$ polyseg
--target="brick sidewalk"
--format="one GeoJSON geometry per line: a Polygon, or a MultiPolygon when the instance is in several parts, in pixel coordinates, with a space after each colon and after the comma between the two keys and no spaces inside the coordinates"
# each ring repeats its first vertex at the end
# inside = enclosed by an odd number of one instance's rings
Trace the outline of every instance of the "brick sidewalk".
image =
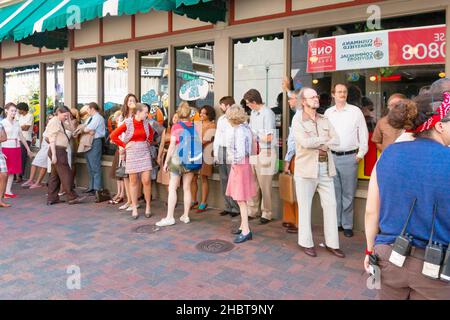
{"type": "MultiPolygon", "coordinates": [[[[377,291],[366,289],[367,275],[363,272],[362,262],[365,245],[363,233],[355,233],[355,237],[347,239],[340,233],[341,247],[348,256],[344,259],[336,258],[317,245],[323,241],[323,234],[320,227],[314,230],[318,258],[309,258],[298,248],[296,235],[286,233],[278,220],[262,226],[256,221],[250,222],[254,235],[253,240],[236,246],[231,251],[220,254],[201,253],[195,248],[202,240],[213,239],[232,241],[231,227],[239,223],[239,218],[221,217],[215,209],[202,214],[191,213],[191,224],[185,225],[177,220],[177,224],[149,234],[135,233],[135,228],[142,225],[153,224],[165,214],[165,203],[155,201],[152,206],[153,216],[149,219],[143,218],[143,209],[139,209],[142,217],[136,221],[130,221],[113,206],[106,204],[93,204],[93,197],[85,203],[73,206],[62,204],[46,206],[46,189],[20,190],[15,186],[19,198],[10,201],[15,207],[0,210],[0,299],[247,299],[374,299],[377,291]],[[81,270],[81,290],[68,290],[66,284],[69,275],[66,271],[69,265],[78,265],[81,270]]],[[[181,204],[176,210],[176,217],[181,216],[181,204]]]]}

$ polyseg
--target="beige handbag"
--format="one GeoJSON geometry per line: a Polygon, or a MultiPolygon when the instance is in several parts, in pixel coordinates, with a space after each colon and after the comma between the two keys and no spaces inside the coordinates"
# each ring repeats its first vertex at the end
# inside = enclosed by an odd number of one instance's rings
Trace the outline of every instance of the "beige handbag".
{"type": "Polygon", "coordinates": [[[295,188],[293,179],[293,175],[287,174],[283,172],[279,174],[278,185],[279,183],[279,193],[280,199],[286,202],[293,204],[296,200],[295,188]]]}

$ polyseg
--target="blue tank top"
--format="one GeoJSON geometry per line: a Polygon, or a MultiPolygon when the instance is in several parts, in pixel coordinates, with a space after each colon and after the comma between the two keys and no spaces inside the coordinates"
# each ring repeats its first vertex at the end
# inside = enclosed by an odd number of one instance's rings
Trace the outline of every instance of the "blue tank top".
{"type": "Polygon", "coordinates": [[[399,235],[406,221],[414,199],[418,198],[409,223],[405,231],[414,237],[413,245],[422,248],[426,247],[431,231],[433,211],[433,205],[437,202],[437,212],[435,222],[435,230],[433,240],[445,246],[450,243],[450,148],[442,145],[430,139],[419,139],[413,142],[404,142],[392,144],[384,150],[377,164],[377,178],[380,196],[380,202],[379,233],[376,238],[375,244],[390,244],[395,242],[395,238],[399,235]]]}

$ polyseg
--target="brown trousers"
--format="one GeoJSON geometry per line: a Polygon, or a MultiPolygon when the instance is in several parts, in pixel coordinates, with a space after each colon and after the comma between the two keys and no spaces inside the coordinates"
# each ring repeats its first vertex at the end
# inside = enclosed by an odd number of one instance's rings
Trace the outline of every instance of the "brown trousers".
{"type": "MultiPolygon", "coordinates": [[[[56,146],[56,151],[57,163],[51,165],[51,172],[50,177],[48,183],[48,201],[55,201],[59,199],[58,193],[59,193],[61,185],[63,190],[66,194],[67,198],[69,201],[77,198],[78,197],[77,193],[73,189],[73,174],[68,162],[68,157],[67,153],[66,148],[56,146]]],[[[51,160],[52,155],[50,147],[48,153],[51,160]]]]}
{"type": "Polygon", "coordinates": [[[423,260],[417,258],[412,256],[407,257],[402,269],[389,262],[389,259],[392,249],[391,245],[376,245],[373,252],[379,256],[379,265],[381,272],[381,289],[378,296],[383,300],[450,300],[450,283],[441,280],[428,278],[422,274],[423,260]]]}
{"type": "MultiPolygon", "coordinates": [[[[283,222],[290,223],[298,227],[298,203],[296,202],[293,203],[283,202],[283,222]]],[[[294,156],[290,162],[290,164],[289,169],[291,173],[291,175],[294,175],[295,163],[295,158],[294,156]]]]}

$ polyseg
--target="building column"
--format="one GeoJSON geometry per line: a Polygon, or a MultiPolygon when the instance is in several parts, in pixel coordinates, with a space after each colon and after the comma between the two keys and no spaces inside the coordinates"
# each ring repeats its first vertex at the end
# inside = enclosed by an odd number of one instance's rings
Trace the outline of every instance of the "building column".
{"type": "Polygon", "coordinates": [[[449,78],[450,78],[450,50],[448,50],[450,41],[450,5],[448,5],[446,9],[446,58],[445,63],[446,77],[449,78]]]}
{"type": "Polygon", "coordinates": [[[5,85],[5,81],[6,81],[4,73],[5,70],[2,68],[0,68],[0,107],[3,108],[5,104],[5,89],[4,91],[5,85]]]}
{"type": "Polygon", "coordinates": [[[137,96],[139,100],[141,95],[140,92],[140,70],[139,51],[135,50],[131,50],[127,52],[128,56],[128,92],[133,93],[137,96]]]}
{"type": "Polygon", "coordinates": [[[47,110],[47,106],[46,102],[47,98],[47,83],[46,74],[47,76],[46,68],[46,64],[44,63],[39,63],[39,85],[40,89],[39,100],[40,109],[39,118],[39,140],[43,140],[43,131],[45,130],[45,126],[47,110]]]}
{"type": "Polygon", "coordinates": [[[169,67],[168,84],[169,96],[168,101],[168,120],[169,124],[172,117],[176,110],[176,94],[177,96],[176,87],[176,55],[175,48],[173,45],[169,45],[168,48],[168,63],[169,67]]]}
{"type": "MultiPolygon", "coordinates": [[[[287,98],[287,94],[283,93],[282,116],[282,126],[283,130],[282,139],[282,152],[283,158],[287,151],[287,140],[289,133],[289,122],[290,108],[288,104],[287,98]]],[[[289,29],[285,29],[283,38],[284,40],[284,49],[283,56],[285,72],[284,73],[289,80],[291,77],[291,38],[289,29]]]]}
{"type": "Polygon", "coordinates": [[[233,90],[232,85],[233,60],[232,47],[232,42],[230,38],[224,37],[219,32],[219,37],[214,39],[214,76],[215,80],[214,87],[214,101],[217,106],[221,97],[231,95],[233,90]]]}
{"type": "Polygon", "coordinates": [[[99,106],[102,111],[104,107],[104,67],[103,58],[100,54],[96,56],[97,74],[97,101],[99,106]]]}
{"type": "Polygon", "coordinates": [[[77,77],[74,60],[68,57],[64,57],[64,105],[71,107],[76,107],[77,101],[77,77]]]}

